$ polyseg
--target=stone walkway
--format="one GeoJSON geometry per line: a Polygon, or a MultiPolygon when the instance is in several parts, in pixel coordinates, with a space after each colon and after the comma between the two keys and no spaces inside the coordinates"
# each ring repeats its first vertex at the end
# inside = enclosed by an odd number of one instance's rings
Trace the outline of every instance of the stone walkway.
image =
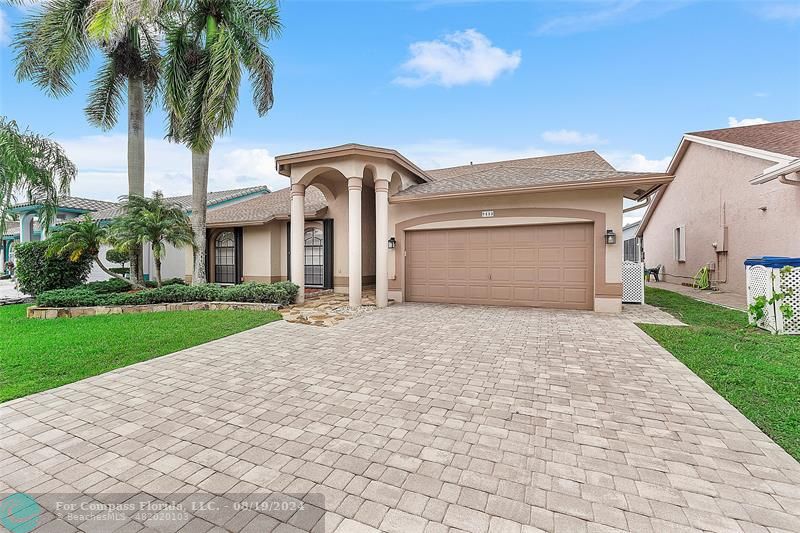
{"type": "Polygon", "coordinates": [[[375,290],[364,290],[362,294],[362,308],[352,310],[349,306],[349,297],[345,294],[329,293],[307,296],[303,304],[295,305],[279,310],[285,321],[309,325],[328,327],[338,324],[347,319],[376,310],[375,290]]]}
{"type": "Polygon", "coordinates": [[[722,291],[715,291],[701,290],[686,286],[669,282],[652,282],[647,282],[647,286],[679,293],[704,302],[743,311],[747,311],[747,303],[746,296],[737,293],[722,291]]]}
{"type": "Polygon", "coordinates": [[[512,308],[403,304],[359,316],[328,329],[278,322],[140,364],[0,405],[0,493],[27,492],[49,511],[41,514],[39,531],[212,531],[458,532],[652,532],[675,531],[755,532],[800,531],[800,465],[698,378],[623,315],[512,308]],[[81,509],[80,502],[93,502],[92,509],[147,500],[182,502],[189,511],[171,520],[156,520],[147,513],[107,515],[92,510],[70,515],[54,502],[59,498],[81,509]]]}

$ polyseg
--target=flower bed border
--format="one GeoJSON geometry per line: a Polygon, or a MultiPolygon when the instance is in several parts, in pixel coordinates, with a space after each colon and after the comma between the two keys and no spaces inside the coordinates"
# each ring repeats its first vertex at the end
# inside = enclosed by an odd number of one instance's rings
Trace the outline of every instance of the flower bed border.
{"type": "Polygon", "coordinates": [[[165,303],[134,305],[123,305],[80,307],[42,307],[32,306],[27,308],[27,317],[37,319],[70,318],[84,316],[92,316],[114,314],[123,314],[157,312],[179,311],[214,310],[252,310],[259,311],[276,310],[281,307],[277,304],[272,303],[238,302],[194,301],[192,302],[165,303]]]}

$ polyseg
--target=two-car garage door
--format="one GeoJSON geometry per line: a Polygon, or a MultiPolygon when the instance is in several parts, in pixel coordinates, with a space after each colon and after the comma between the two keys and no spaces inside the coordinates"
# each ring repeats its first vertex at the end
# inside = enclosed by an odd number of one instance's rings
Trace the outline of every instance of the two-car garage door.
{"type": "Polygon", "coordinates": [[[410,231],[406,232],[406,300],[416,302],[430,302],[543,307],[573,309],[593,309],[593,224],[565,224],[449,229],[410,231]]]}

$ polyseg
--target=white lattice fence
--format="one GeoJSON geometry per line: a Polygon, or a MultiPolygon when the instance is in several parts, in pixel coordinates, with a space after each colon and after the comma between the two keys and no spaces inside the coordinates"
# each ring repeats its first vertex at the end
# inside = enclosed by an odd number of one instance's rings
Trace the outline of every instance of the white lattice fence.
{"type": "MultiPolygon", "coordinates": [[[[748,306],[752,305],[758,296],[763,296],[768,299],[772,298],[774,291],[774,283],[772,277],[773,269],[758,265],[753,266],[749,266],[746,271],[747,297],[748,306]]],[[[761,328],[771,331],[776,331],[777,327],[775,314],[773,306],[767,305],[764,309],[764,317],[757,322],[752,315],[749,318],[750,323],[754,323],[761,328]]]]}
{"type": "Polygon", "coordinates": [[[644,263],[628,261],[624,261],[622,267],[622,303],[644,303],[644,263]]]}
{"type": "Polygon", "coordinates": [[[783,320],[783,333],[790,334],[800,334],[800,268],[795,267],[792,271],[779,276],[780,286],[780,290],[787,295],[781,303],[786,303],[792,306],[793,313],[790,318],[779,317],[783,320]]]}

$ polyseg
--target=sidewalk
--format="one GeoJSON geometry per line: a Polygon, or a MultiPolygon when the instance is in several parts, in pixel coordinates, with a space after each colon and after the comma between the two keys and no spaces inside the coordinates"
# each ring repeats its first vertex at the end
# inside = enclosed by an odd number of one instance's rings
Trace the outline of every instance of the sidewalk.
{"type": "Polygon", "coordinates": [[[0,280],[0,302],[15,300],[26,298],[26,295],[16,290],[14,286],[14,282],[11,280],[0,280]]]}
{"type": "Polygon", "coordinates": [[[669,282],[657,282],[651,281],[646,283],[647,286],[679,293],[700,301],[747,312],[746,296],[741,294],[731,292],[703,290],[696,289],[682,285],[669,282]]]}

